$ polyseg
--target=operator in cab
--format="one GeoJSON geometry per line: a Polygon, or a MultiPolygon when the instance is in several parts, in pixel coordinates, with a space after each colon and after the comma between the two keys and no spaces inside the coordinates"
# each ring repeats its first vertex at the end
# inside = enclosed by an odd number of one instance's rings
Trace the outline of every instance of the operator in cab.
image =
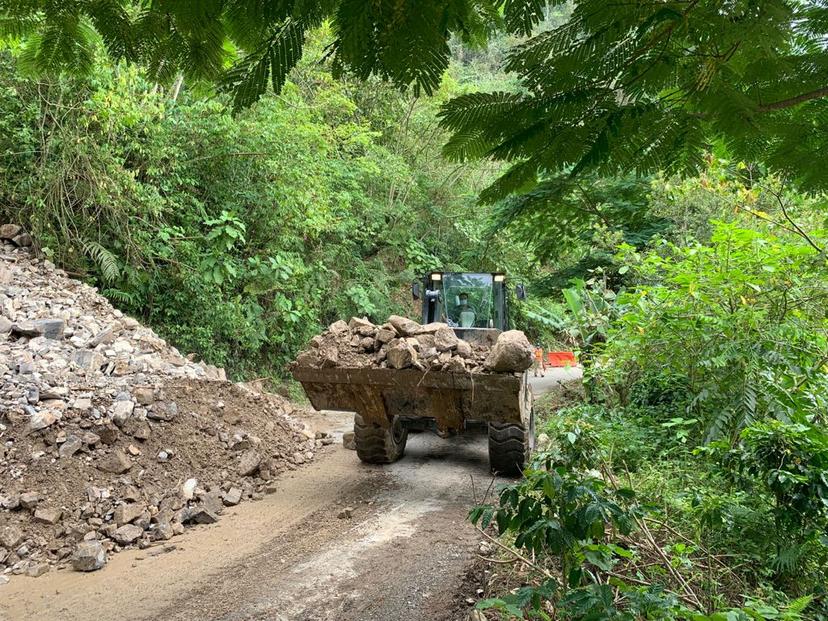
{"type": "Polygon", "coordinates": [[[468,303],[468,294],[464,292],[460,292],[457,298],[457,306],[454,314],[458,325],[462,328],[469,328],[474,327],[475,321],[475,313],[468,303]]]}

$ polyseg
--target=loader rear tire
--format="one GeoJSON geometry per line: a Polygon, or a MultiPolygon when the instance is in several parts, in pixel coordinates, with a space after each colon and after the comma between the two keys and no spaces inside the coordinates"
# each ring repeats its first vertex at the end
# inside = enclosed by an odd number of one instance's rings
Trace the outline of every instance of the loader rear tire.
{"type": "Polygon", "coordinates": [[[534,412],[530,412],[528,430],[524,425],[512,424],[489,423],[488,429],[489,445],[489,459],[491,471],[495,474],[503,476],[520,476],[528,463],[530,455],[534,447],[534,412]]]}
{"type": "Polygon", "coordinates": [[[361,415],[356,414],[354,421],[354,436],[357,454],[360,460],[366,463],[377,464],[388,464],[396,461],[403,456],[407,439],[408,432],[399,419],[395,417],[390,428],[384,428],[364,421],[361,415]]]}

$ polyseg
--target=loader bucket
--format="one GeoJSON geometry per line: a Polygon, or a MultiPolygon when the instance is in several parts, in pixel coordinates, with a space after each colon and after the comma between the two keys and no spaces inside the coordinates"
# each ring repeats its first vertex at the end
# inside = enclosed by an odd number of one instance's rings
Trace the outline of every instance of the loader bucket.
{"type": "Polygon", "coordinates": [[[526,374],[468,374],[410,369],[366,368],[321,368],[295,367],[292,371],[293,377],[300,382],[312,405],[318,410],[339,410],[359,413],[365,422],[388,428],[395,417],[435,419],[438,429],[446,431],[462,431],[464,420],[470,420],[509,424],[527,425],[531,405],[531,390],[528,385],[526,374]]]}

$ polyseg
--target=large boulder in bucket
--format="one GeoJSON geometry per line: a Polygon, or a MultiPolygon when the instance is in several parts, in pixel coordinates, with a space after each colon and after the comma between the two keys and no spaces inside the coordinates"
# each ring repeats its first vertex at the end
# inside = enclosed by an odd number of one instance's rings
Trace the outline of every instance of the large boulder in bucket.
{"type": "Polygon", "coordinates": [[[499,335],[485,362],[485,369],[496,372],[522,372],[532,366],[533,357],[533,348],[523,332],[518,330],[510,330],[499,335]]]}

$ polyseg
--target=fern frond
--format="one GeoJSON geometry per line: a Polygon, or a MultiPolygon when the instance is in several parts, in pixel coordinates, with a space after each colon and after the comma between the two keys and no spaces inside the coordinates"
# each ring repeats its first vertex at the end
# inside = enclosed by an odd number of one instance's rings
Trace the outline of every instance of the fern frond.
{"type": "Polygon", "coordinates": [[[108,288],[101,291],[102,295],[111,300],[114,300],[124,305],[130,305],[135,303],[136,299],[134,294],[117,289],[112,288],[108,288]]]}
{"type": "Polygon", "coordinates": [[[506,0],[503,11],[506,25],[509,31],[521,35],[526,36],[530,35],[534,27],[544,19],[544,10],[547,3],[546,0],[506,0]]]}
{"type": "Polygon", "coordinates": [[[468,128],[470,129],[456,131],[449,139],[443,147],[443,155],[448,159],[460,162],[483,157],[491,147],[491,140],[488,139],[484,131],[478,128],[468,128]]]}
{"type": "Polygon", "coordinates": [[[131,20],[121,1],[117,0],[87,0],[84,4],[84,9],[95,29],[100,36],[111,55],[115,58],[126,58],[130,60],[136,60],[137,52],[131,20]]]}
{"type": "Polygon", "coordinates": [[[35,34],[25,38],[20,58],[21,68],[30,73],[58,73],[68,69],[84,74],[90,70],[94,62],[95,44],[98,39],[98,34],[85,16],[67,11],[63,13],[47,15],[40,30],[35,34]]]}
{"type": "Polygon", "coordinates": [[[790,545],[790,546],[780,549],[773,561],[773,568],[780,572],[791,572],[797,568],[805,552],[803,546],[797,545],[790,545]]]}
{"type": "Polygon", "coordinates": [[[104,282],[114,282],[120,275],[120,270],[117,257],[110,251],[99,243],[91,240],[83,240],[81,243],[85,253],[95,265],[101,275],[104,282]]]}
{"type": "Polygon", "coordinates": [[[513,165],[509,170],[481,192],[479,199],[482,204],[493,204],[505,198],[510,194],[525,191],[536,184],[539,167],[537,160],[528,160],[513,165]]]}
{"type": "Polygon", "coordinates": [[[0,14],[0,38],[17,40],[35,33],[40,25],[41,21],[36,15],[27,15],[17,16],[6,13],[0,14]]]}
{"type": "Polygon", "coordinates": [[[515,93],[499,92],[491,93],[471,93],[453,99],[442,108],[439,114],[441,125],[445,128],[452,130],[463,130],[471,126],[481,126],[496,120],[514,110],[516,106],[522,102],[522,96],[515,93]]]}

